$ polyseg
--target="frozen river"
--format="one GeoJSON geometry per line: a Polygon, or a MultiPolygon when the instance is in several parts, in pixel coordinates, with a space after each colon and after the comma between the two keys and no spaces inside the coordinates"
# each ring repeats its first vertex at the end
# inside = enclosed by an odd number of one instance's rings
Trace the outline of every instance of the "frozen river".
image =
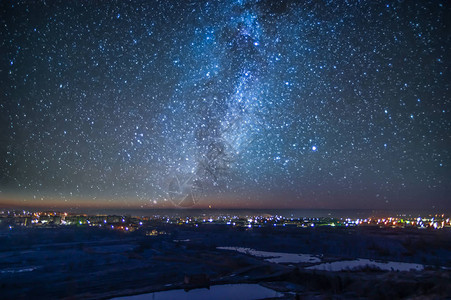
{"type": "Polygon", "coordinates": [[[239,295],[239,299],[248,300],[253,299],[274,298],[283,296],[283,294],[256,284],[229,284],[225,285],[220,285],[212,286],[209,288],[195,289],[188,291],[181,289],[158,292],[144,294],[132,296],[113,298],[113,300],[144,300],[148,299],[157,300],[170,300],[174,299],[181,300],[187,300],[196,299],[200,300],[205,299],[226,300],[233,299],[237,299],[237,295],[239,295]]]}

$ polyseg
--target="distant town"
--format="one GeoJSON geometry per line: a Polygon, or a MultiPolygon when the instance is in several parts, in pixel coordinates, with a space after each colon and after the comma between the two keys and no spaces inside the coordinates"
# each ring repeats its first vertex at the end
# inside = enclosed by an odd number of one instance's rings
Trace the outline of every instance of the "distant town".
{"type": "Polygon", "coordinates": [[[58,226],[96,227],[127,232],[133,232],[140,229],[147,235],[158,235],[158,231],[148,229],[163,224],[197,227],[202,225],[217,224],[245,228],[249,230],[256,227],[287,227],[308,228],[321,226],[332,227],[344,227],[367,226],[386,228],[403,228],[436,229],[451,228],[451,216],[440,214],[420,216],[402,215],[373,218],[338,218],[326,217],[314,218],[310,217],[298,218],[287,217],[278,215],[213,215],[215,214],[187,217],[183,217],[171,215],[136,216],[124,215],[91,215],[52,211],[2,210],[0,214],[0,226],[12,229],[19,227],[51,228],[58,226]]]}

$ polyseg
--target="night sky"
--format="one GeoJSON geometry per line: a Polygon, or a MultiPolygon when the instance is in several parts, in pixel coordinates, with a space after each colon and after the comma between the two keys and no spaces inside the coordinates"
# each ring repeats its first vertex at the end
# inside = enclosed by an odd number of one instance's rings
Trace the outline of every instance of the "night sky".
{"type": "Polygon", "coordinates": [[[210,1],[163,1],[1,1],[0,6],[0,202],[21,205],[176,207],[384,208],[451,208],[451,182],[450,23],[450,1],[210,1]]]}

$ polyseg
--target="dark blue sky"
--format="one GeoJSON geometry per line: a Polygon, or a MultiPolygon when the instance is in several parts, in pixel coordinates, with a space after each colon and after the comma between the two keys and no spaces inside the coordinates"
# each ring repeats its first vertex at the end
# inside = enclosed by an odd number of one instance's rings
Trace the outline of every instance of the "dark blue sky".
{"type": "Polygon", "coordinates": [[[0,23],[0,91],[0,202],[21,205],[76,205],[157,207],[166,206],[350,208],[451,208],[451,178],[450,159],[451,139],[449,51],[450,47],[450,7],[448,1],[244,1],[2,1],[0,23]]]}

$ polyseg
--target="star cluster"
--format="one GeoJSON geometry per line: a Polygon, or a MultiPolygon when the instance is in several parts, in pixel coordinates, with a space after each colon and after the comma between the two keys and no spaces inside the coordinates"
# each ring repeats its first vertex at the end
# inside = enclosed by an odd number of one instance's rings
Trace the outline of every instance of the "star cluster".
{"type": "Polygon", "coordinates": [[[362,208],[450,206],[451,185],[450,152],[451,140],[449,52],[450,46],[449,3],[445,1],[272,1],[236,1],[1,1],[0,116],[0,198],[20,199],[34,204],[51,199],[75,204],[80,198],[99,205],[102,201],[143,206],[173,205],[178,206],[205,205],[243,207],[307,207],[362,208]]]}

